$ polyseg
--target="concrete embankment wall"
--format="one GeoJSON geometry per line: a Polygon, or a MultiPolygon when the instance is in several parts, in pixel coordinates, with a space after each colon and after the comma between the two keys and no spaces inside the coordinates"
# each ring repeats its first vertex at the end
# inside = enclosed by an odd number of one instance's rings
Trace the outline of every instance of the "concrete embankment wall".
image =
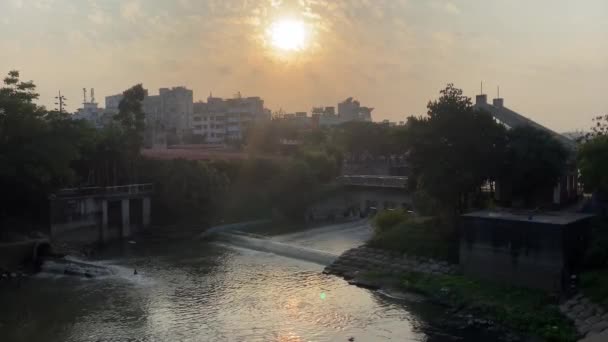
{"type": "Polygon", "coordinates": [[[332,264],[325,269],[325,273],[341,276],[348,280],[354,278],[359,274],[367,272],[375,272],[387,274],[398,275],[407,272],[416,272],[440,275],[457,274],[459,269],[458,265],[450,264],[443,261],[439,261],[427,258],[412,256],[385,250],[371,248],[366,246],[359,246],[345,252],[332,264]]]}
{"type": "Polygon", "coordinates": [[[44,249],[45,250],[50,251],[50,245],[48,241],[43,239],[38,240],[29,240],[20,242],[6,243],[0,244],[0,269],[11,271],[18,269],[25,265],[33,265],[44,249]]]}

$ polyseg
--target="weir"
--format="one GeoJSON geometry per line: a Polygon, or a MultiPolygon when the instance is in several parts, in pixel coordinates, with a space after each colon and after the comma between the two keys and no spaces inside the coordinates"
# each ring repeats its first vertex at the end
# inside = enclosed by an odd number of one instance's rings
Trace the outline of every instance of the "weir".
{"type": "Polygon", "coordinates": [[[339,257],[339,255],[306,247],[274,241],[267,239],[235,234],[221,233],[217,235],[218,240],[240,247],[265,252],[272,253],[277,255],[310,262],[319,264],[325,266],[329,265],[339,257]]]}

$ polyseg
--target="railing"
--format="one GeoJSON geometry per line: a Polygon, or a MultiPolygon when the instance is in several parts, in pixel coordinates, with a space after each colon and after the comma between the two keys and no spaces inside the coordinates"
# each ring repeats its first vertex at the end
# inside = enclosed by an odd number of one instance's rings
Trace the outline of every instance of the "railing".
{"type": "Polygon", "coordinates": [[[143,184],[131,184],[118,186],[104,187],[95,187],[73,188],[61,189],[56,193],[56,197],[93,196],[122,195],[130,195],[151,193],[153,190],[153,184],[149,183],[143,184]]]}
{"type": "Polygon", "coordinates": [[[400,176],[387,176],[365,175],[350,175],[338,177],[338,182],[344,185],[359,186],[377,187],[396,188],[406,188],[407,186],[408,177],[400,176]]]}

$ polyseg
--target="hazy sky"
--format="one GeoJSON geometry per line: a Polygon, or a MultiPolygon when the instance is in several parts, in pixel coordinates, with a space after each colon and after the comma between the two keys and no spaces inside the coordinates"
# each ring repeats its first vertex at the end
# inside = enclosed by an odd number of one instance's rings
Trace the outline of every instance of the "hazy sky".
{"type": "Polygon", "coordinates": [[[245,96],[260,95],[271,110],[306,111],[317,105],[333,105],[349,96],[359,99],[363,105],[375,107],[374,120],[403,120],[407,115],[425,113],[425,105],[450,81],[473,97],[478,93],[481,79],[491,99],[499,85],[506,105],[558,131],[589,127],[592,116],[608,111],[608,0],[223,0],[0,0],[0,72],[18,68],[24,78],[38,84],[42,104],[52,106],[53,98],[59,89],[68,97],[69,110],[75,110],[82,101],[82,87],[95,88],[98,101],[140,82],[154,94],[163,86],[184,85],[194,90],[195,99],[205,99],[211,90],[215,96],[229,97],[239,91],[245,96]],[[281,17],[304,22],[308,33],[306,48],[295,52],[280,52],[268,42],[268,28],[281,17]]]}

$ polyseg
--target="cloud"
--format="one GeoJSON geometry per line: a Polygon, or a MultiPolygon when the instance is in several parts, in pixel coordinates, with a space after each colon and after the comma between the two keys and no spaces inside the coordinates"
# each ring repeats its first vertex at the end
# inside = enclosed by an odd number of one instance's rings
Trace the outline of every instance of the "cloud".
{"type": "Polygon", "coordinates": [[[457,15],[461,14],[461,10],[454,2],[450,1],[434,1],[430,3],[430,5],[434,10],[442,11],[450,14],[457,15]]]}
{"type": "Polygon", "coordinates": [[[10,2],[13,7],[18,8],[22,8],[23,6],[23,0],[11,0],[10,2]]]}
{"type": "Polygon", "coordinates": [[[121,5],[120,9],[120,13],[123,18],[127,20],[132,22],[139,18],[143,16],[143,12],[139,1],[134,0],[125,3],[121,5]]]}

